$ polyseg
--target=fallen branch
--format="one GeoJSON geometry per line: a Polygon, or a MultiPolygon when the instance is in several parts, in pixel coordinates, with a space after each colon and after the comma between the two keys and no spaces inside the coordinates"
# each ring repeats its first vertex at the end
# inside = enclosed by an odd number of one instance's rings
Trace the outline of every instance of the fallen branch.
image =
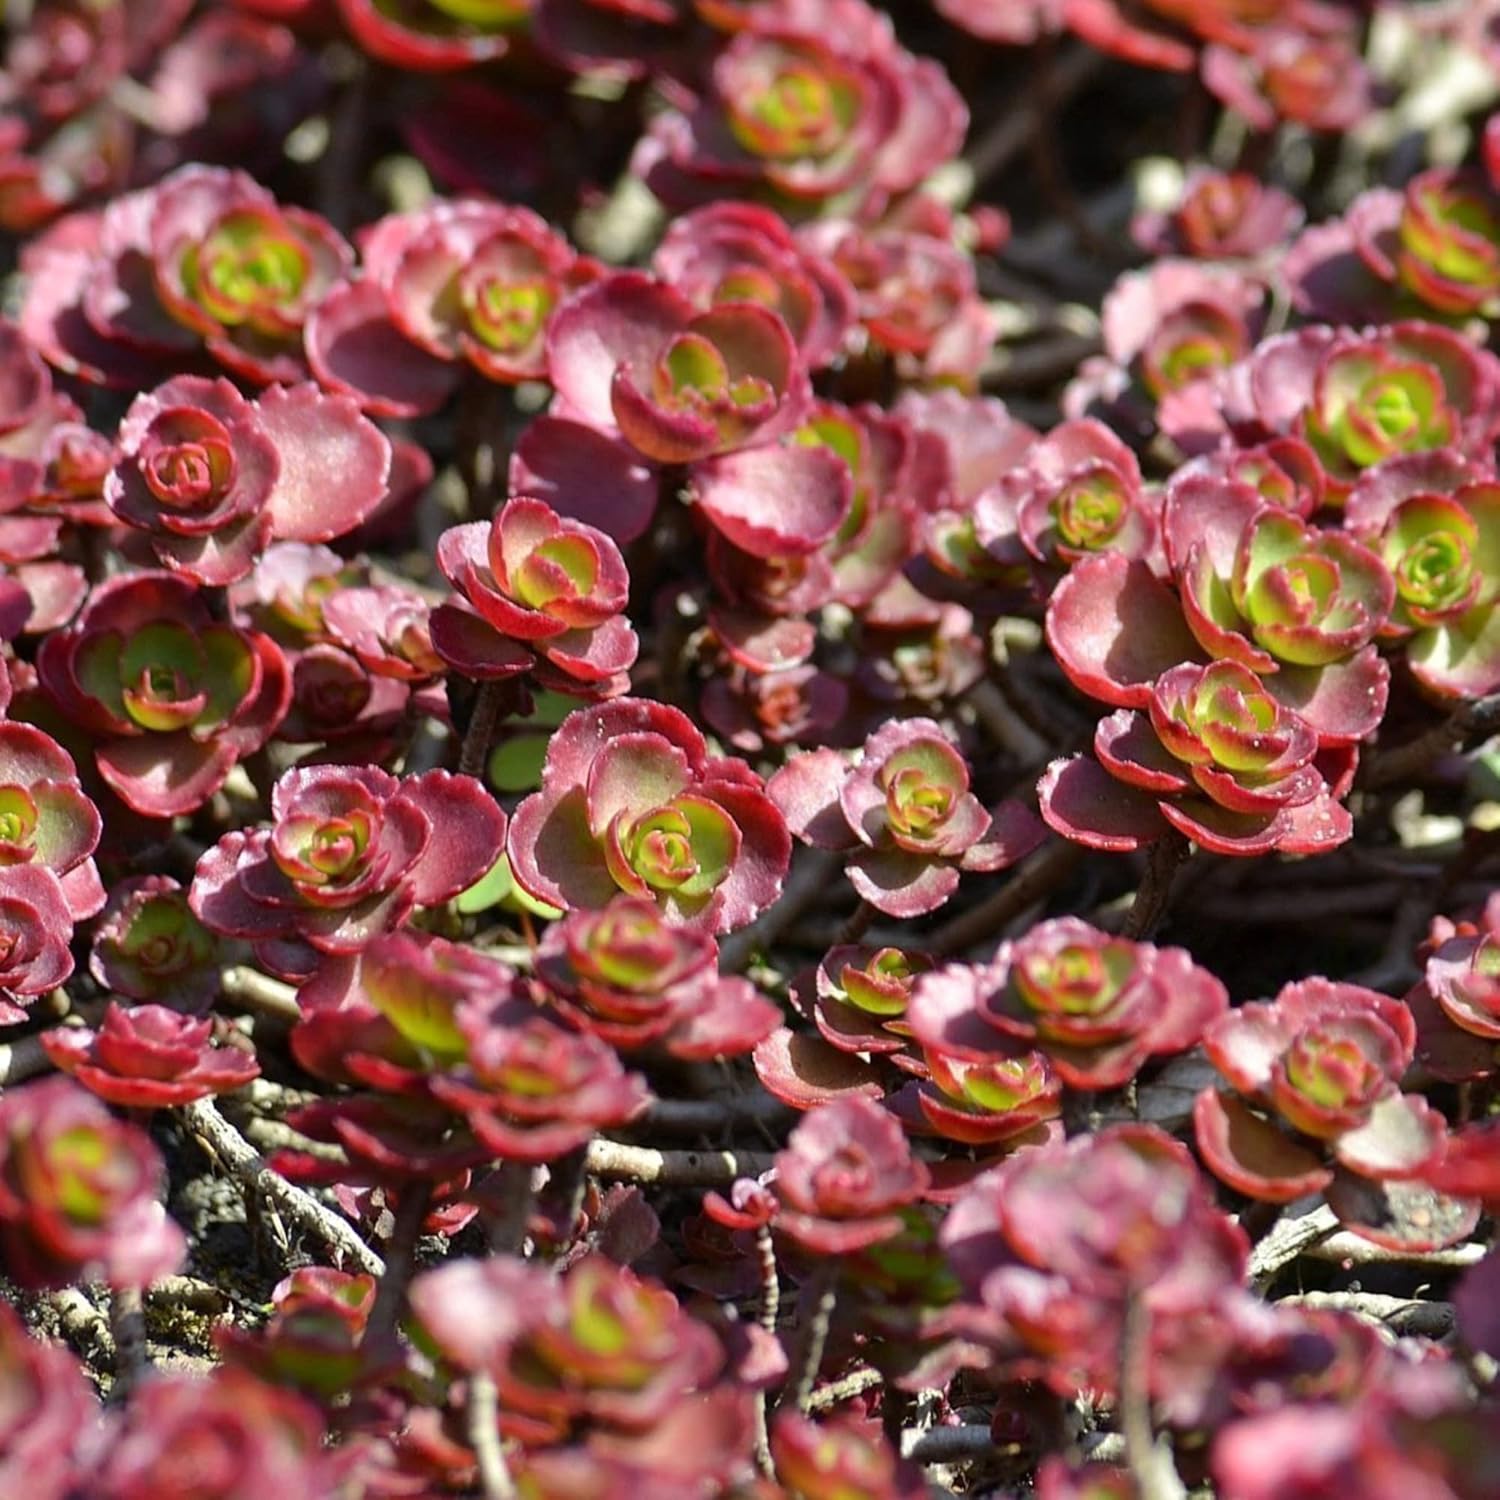
{"type": "Polygon", "coordinates": [[[342,1258],[356,1264],[360,1270],[380,1277],[385,1271],[384,1260],[368,1246],[347,1221],[324,1206],[311,1195],[274,1171],[252,1145],[220,1114],[213,1100],[205,1098],[183,1107],[180,1116],[244,1190],[270,1200],[283,1214],[339,1252],[342,1258]]]}
{"type": "Polygon", "coordinates": [[[114,1346],[112,1400],[125,1401],[149,1371],[149,1364],[142,1292],[138,1287],[118,1288],[111,1293],[109,1323],[114,1346]]]}
{"type": "Polygon", "coordinates": [[[1252,1248],[1247,1274],[1252,1282],[1267,1282],[1315,1244],[1328,1238],[1339,1230],[1339,1221],[1329,1207],[1321,1205],[1310,1212],[1291,1219],[1280,1219],[1265,1237],[1252,1248]]]}
{"type": "Polygon", "coordinates": [[[995,1452],[997,1446],[991,1429],[988,1425],[962,1424],[924,1429],[910,1429],[901,1434],[901,1456],[918,1464],[959,1464],[987,1456],[995,1452]]]}
{"type": "Polygon", "coordinates": [[[1472,1242],[1432,1251],[1390,1248],[1375,1243],[1349,1231],[1341,1231],[1311,1245],[1303,1252],[1310,1259],[1344,1265],[1376,1265],[1397,1264],[1431,1268],[1437,1270],[1466,1269],[1479,1263],[1488,1253],[1484,1245],[1472,1242]]]}
{"type": "Polygon", "coordinates": [[[770,1169],[774,1158],[768,1153],[737,1151],[656,1150],[600,1138],[589,1143],[586,1161],[587,1171],[596,1177],[640,1183],[701,1187],[726,1185],[741,1177],[757,1177],[770,1169]]]}
{"type": "Polygon", "coordinates": [[[1455,1321],[1455,1312],[1452,1303],[1413,1299],[1362,1292],[1311,1292],[1282,1298],[1277,1305],[1287,1304],[1349,1312],[1399,1335],[1442,1338],[1452,1331],[1455,1321]]]}
{"type": "Polygon", "coordinates": [[[248,967],[234,966],[225,970],[220,977],[220,992],[222,997],[272,1017],[294,1021],[301,1018],[301,1010],[296,998],[297,992],[295,988],[248,967]]]}
{"type": "Polygon", "coordinates": [[[815,1388],[808,1400],[807,1409],[809,1413],[817,1413],[841,1404],[883,1384],[884,1378],[881,1372],[869,1366],[861,1366],[837,1380],[826,1383],[815,1388]]]}

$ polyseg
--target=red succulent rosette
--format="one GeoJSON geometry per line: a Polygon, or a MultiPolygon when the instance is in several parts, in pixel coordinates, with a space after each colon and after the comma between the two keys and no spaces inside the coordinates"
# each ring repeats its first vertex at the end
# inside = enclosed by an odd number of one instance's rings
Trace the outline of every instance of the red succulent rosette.
{"type": "Polygon", "coordinates": [[[896,360],[898,371],[909,378],[936,383],[939,379],[970,390],[994,344],[997,328],[993,314],[979,297],[973,260],[946,237],[893,227],[870,229],[835,219],[807,226],[799,236],[805,244],[827,256],[853,289],[858,318],[872,351],[882,352],[896,360]]]}
{"type": "Polygon", "coordinates": [[[661,703],[627,697],[572,712],[550,739],[539,792],[522,801],[512,820],[507,850],[515,880],[533,898],[564,909],[604,907],[619,891],[655,900],[671,919],[717,934],[746,924],[777,897],[790,860],[791,840],[781,813],[765,793],[760,777],[739,759],[711,755],[701,734],[681,712],[661,703]]]}
{"type": "Polygon", "coordinates": [[[1217,378],[1250,353],[1262,326],[1267,286],[1262,274],[1254,270],[1179,258],[1164,258],[1142,270],[1123,273],[1102,301],[1101,318],[1105,355],[1084,360],[1064,393],[1063,409],[1070,418],[1102,413],[1120,430],[1141,429],[1152,422],[1186,452],[1200,452],[1213,444],[1217,422],[1214,400],[1217,378]]]}
{"type": "Polygon", "coordinates": [[[337,0],[338,12],[356,41],[372,56],[399,69],[416,72],[446,72],[475,66],[504,56],[510,47],[510,34],[525,23],[533,7],[533,0],[399,0],[381,5],[372,0],[337,0]]]}
{"type": "Polygon", "coordinates": [[[77,1492],[78,1470],[99,1422],[98,1405],[77,1359],[61,1344],[32,1337],[12,1306],[0,1306],[0,1365],[7,1396],[5,1414],[0,1420],[0,1483],[37,1500],[62,1500],[77,1492]]]}
{"type": "Polygon", "coordinates": [[[328,387],[351,394],[369,409],[387,415],[408,415],[436,408],[451,390],[462,365],[505,385],[546,377],[546,329],[556,308],[572,292],[595,277],[598,268],[528,208],[469,199],[439,200],[416,211],[386,216],[361,233],[362,275],[331,290],[307,322],[307,358],[328,387]]]}
{"type": "Polygon", "coordinates": [[[1500,897],[1490,896],[1477,923],[1435,923],[1420,981],[1405,997],[1419,1028],[1418,1056],[1424,1066],[1441,1078],[1464,1081],[1488,1077],[1500,1059],[1500,940],[1500,897]]]}
{"type": "Polygon", "coordinates": [[[325,765],[291,770],[278,781],[272,795],[273,827],[249,833],[229,833],[200,859],[188,897],[194,913],[211,931],[254,941],[263,960],[278,972],[305,973],[311,952],[356,953],[375,937],[398,926],[413,907],[439,905],[476,882],[493,864],[503,846],[506,822],[501,809],[475,779],[435,770],[401,780],[374,767],[325,765]]]}
{"type": "Polygon", "coordinates": [[[1164,535],[1187,622],[1202,649],[1213,658],[1232,660],[1266,676],[1266,688],[1313,723],[1324,743],[1345,743],[1371,735],[1384,713],[1388,672],[1371,643],[1386,628],[1396,594],[1395,580],[1380,556],[1345,530],[1314,527],[1288,510],[1268,505],[1248,486],[1193,474],[1170,482],[1164,510],[1164,535]]]}
{"type": "Polygon", "coordinates": [[[629,575],[616,543],[595,528],[561,517],[541,500],[515,496],[500,507],[492,522],[463,525],[444,531],[437,548],[438,566],[466,605],[442,604],[430,618],[434,650],[451,668],[481,680],[515,675],[533,662],[523,642],[547,665],[546,682],[562,690],[602,696],[628,690],[628,671],[638,653],[638,638],[623,614],[629,595],[629,575]]]}
{"type": "MultiPolygon", "coordinates": [[[[1338,132],[1350,129],[1371,113],[1375,103],[1374,81],[1360,54],[1357,36],[1352,29],[1324,29],[1276,24],[1259,30],[1247,47],[1212,45],[1203,52],[1201,80],[1215,97],[1242,116],[1257,131],[1270,131],[1286,120],[1316,131],[1338,132]]],[[[1072,0],[1076,3],[1092,3],[1096,0],[1072,0]]]]}
{"type": "Polygon", "coordinates": [[[266,509],[281,463],[275,446],[255,421],[253,408],[228,381],[182,376],[135,400],[121,426],[119,458],[103,487],[106,499],[117,518],[152,534],[157,559],[203,584],[225,584],[247,573],[270,534],[270,519],[266,509]]]}
{"type": "Polygon", "coordinates": [[[1064,1084],[1080,1090],[1121,1088],[1150,1058],[1187,1051],[1228,1007],[1225,987],[1180,948],[1161,948],[1107,935],[1072,917],[1040,923],[1021,939],[1005,944],[988,966],[950,965],[916,977],[906,1021],[912,1033],[925,1048],[975,1063],[1011,1056],[1035,1046],[1045,1052],[1064,1084]]]}
{"type": "Polygon", "coordinates": [[[920,1200],[930,1182],[927,1166],[915,1158],[895,1117],[867,1099],[848,1097],[810,1110],[792,1131],[786,1149],[776,1155],[774,1187],[777,1203],[774,1228],[816,1255],[847,1255],[902,1233],[905,1224],[898,1211],[920,1200]]]}
{"type": "Polygon", "coordinates": [[[193,584],[167,573],[124,574],[97,585],[75,624],[47,635],[38,654],[37,669],[45,693],[68,718],[95,736],[95,761],[101,777],[126,804],[149,817],[168,817],[195,810],[217,791],[236,763],[265,744],[287,709],[291,686],[285,658],[268,636],[219,623],[193,584]]]}
{"type": "Polygon", "coordinates": [[[472,1002],[459,1008],[455,1020],[464,1045],[463,1058],[429,1080],[430,1094],[464,1120],[475,1138],[492,1159],[532,1163],[555,1160],[584,1145],[601,1128],[620,1127],[645,1108],[651,1096],[641,1075],[626,1072],[614,1049],[598,1036],[568,1031],[531,1001],[511,996],[498,1002],[472,1002]]]}
{"type": "Polygon", "coordinates": [[[1296,306],[1309,316],[1342,321],[1368,320],[1404,313],[1456,321],[1475,315],[1483,316],[1500,305],[1500,203],[1492,185],[1478,173],[1449,168],[1432,168],[1415,176],[1401,191],[1373,187],[1358,195],[1341,217],[1308,229],[1289,251],[1284,270],[1296,306]]]}
{"type": "Polygon", "coordinates": [[[1173,473],[1170,489],[1201,478],[1247,486],[1263,502],[1308,520],[1323,504],[1327,487],[1325,477],[1313,449],[1300,438],[1284,436],[1242,447],[1224,447],[1189,461],[1173,473]]]}
{"type": "Polygon", "coordinates": [[[909,479],[926,513],[922,523],[922,553],[908,568],[912,581],[931,599],[950,600],[987,615],[1001,614],[1029,601],[1032,570],[997,561],[977,540],[973,510],[978,496],[1020,464],[1038,434],[1032,427],[1010,416],[1003,403],[992,397],[965,397],[952,390],[923,393],[907,390],[896,401],[892,412],[907,424],[915,439],[909,479]]]}
{"type": "Polygon", "coordinates": [[[877,1055],[898,1055],[908,1046],[912,1031],[905,1017],[917,978],[931,968],[933,962],[924,955],[889,946],[879,948],[857,945],[839,945],[829,951],[814,971],[793,981],[790,994],[798,1010],[813,1021],[821,1037],[839,1051],[877,1055]]]}
{"type": "Polygon", "coordinates": [[[38,349],[54,364],[91,382],[137,389],[154,382],[142,376],[204,348],[230,371],[250,381],[298,381],[308,374],[301,350],[303,322],[352,261],[352,250],[318,215],[283,205],[244,173],[192,164],[170,174],[154,186],[115,200],[102,214],[39,246],[27,265],[28,281],[21,322],[38,349]]]}
{"type": "Polygon", "coordinates": [[[277,204],[271,195],[244,174],[212,168],[188,168],[164,180],[155,191],[147,236],[156,293],[167,313],[202,336],[208,351],[230,370],[252,380],[295,380],[306,374],[301,352],[301,329],[311,311],[350,264],[352,253],[340,236],[316,214],[277,204]]]}
{"type": "Polygon", "coordinates": [[[0,1026],[15,1024],[27,1019],[27,1003],[64,982],[74,970],[70,949],[74,920],[67,894],[56,873],[40,864],[28,863],[0,867],[0,1026]]]}
{"type": "Polygon", "coordinates": [[[1340,760],[1339,783],[1330,784],[1318,759],[1320,737],[1307,721],[1273,697],[1262,679],[1238,663],[1224,659],[1207,666],[1184,664],[1164,672],[1151,689],[1146,712],[1123,708],[1098,723],[1093,754],[1053,762],[1038,784],[1043,819],[1057,832],[1088,847],[1117,851],[1140,848],[1174,829],[1208,850],[1246,857],[1271,851],[1323,853],[1350,838],[1353,819],[1336,798],[1348,790],[1350,766],[1340,760]]]}
{"type": "Polygon", "coordinates": [[[671,1055],[695,1061],[748,1052],[780,1023],[782,1011],[742,978],[719,975],[717,945],[706,933],[670,924],[655,901],[620,894],[600,911],[573,911],[549,929],[536,953],[536,976],[548,1001],[575,1027],[626,1051],[660,1042],[671,1055]]]}
{"type": "Polygon", "coordinates": [[[616,430],[648,460],[675,465],[730,452],[784,433],[801,417],[808,400],[807,377],[788,329],[776,313],[756,302],[736,301],[701,312],[676,288],[634,272],[618,272],[571,298],[553,319],[548,332],[548,370],[565,413],[606,431],[616,430]]]}
{"type": "Polygon", "coordinates": [[[331,644],[317,644],[292,656],[292,696],[287,712],[277,730],[277,740],[297,744],[316,743],[331,747],[338,744],[340,759],[354,759],[357,745],[366,757],[378,763],[386,759],[397,744],[397,732],[405,719],[412,691],[402,679],[371,672],[353,653],[331,644]]]}
{"type": "Polygon", "coordinates": [[[752,755],[772,746],[826,742],[836,733],[848,709],[848,688],[840,679],[805,663],[779,670],[755,671],[737,665],[705,682],[699,708],[708,725],[735,749],[752,755]]]}
{"type": "Polygon", "coordinates": [[[1121,1125],[1017,1154],[977,1179],[959,1195],[938,1234],[949,1263],[980,1315],[974,1323],[961,1303],[944,1320],[993,1344],[1004,1366],[1018,1378],[1041,1378],[1060,1393],[1085,1385],[1109,1391],[1119,1379],[1118,1349],[1128,1305],[1143,1304],[1155,1329],[1167,1328],[1196,1312],[1221,1306],[1241,1286],[1249,1253],[1246,1235],[1214,1206],[1210,1190],[1183,1146],[1151,1125],[1121,1125]]]}
{"type": "Polygon", "coordinates": [[[1145,252],[1156,256],[1184,255],[1203,260],[1255,259],[1283,245],[1302,223],[1303,209],[1294,197],[1247,172],[1221,172],[1199,168],[1187,173],[1179,201],[1171,210],[1142,212],[1132,222],[1132,236],[1145,252]]]}
{"type": "Polygon", "coordinates": [[[1390,461],[1357,483],[1346,501],[1346,527],[1381,556],[1394,581],[1394,603],[1383,633],[1401,640],[1408,668],[1425,689],[1441,698],[1475,699],[1500,688],[1500,540],[1500,488],[1485,465],[1466,461],[1450,449],[1390,461]]]}
{"type": "Polygon", "coordinates": [[[824,368],[841,354],[857,315],[855,291],[836,263],[801,243],[774,209],[749,203],[720,200],[673,220],[653,256],[655,273],[703,310],[732,302],[756,302],[776,312],[788,328],[808,369],[824,368]]]}
{"type": "Polygon", "coordinates": [[[896,43],[888,19],[861,5],[785,7],[739,33],[714,61],[710,92],[690,113],[659,116],[637,150],[634,168],[670,206],[686,207],[730,191],[760,191],[815,205],[852,190],[876,205],[913,188],[958,148],[967,125],[967,109],[939,66],[909,54],[896,43]]]}
{"type": "Polygon", "coordinates": [[[1238,435],[1257,439],[1286,434],[1302,437],[1315,451],[1327,477],[1330,494],[1342,497],[1364,474],[1395,458],[1450,447],[1478,455],[1493,437],[1497,420],[1497,381],[1494,360],[1449,329],[1431,323],[1407,321],[1363,333],[1317,325],[1264,340],[1244,364],[1221,384],[1218,400],[1226,423],[1238,435]]]}
{"type": "Polygon", "coordinates": [[[145,1131],[113,1117],[102,1102],[66,1078],[51,1078],[7,1091],[0,1099],[0,1240],[8,1275],[20,1285],[35,1288],[57,1287],[99,1275],[115,1287],[138,1287],[179,1268],[185,1247],[183,1234],[166,1215],[157,1197],[164,1173],[161,1160],[145,1131]]]}
{"type": "Polygon", "coordinates": [[[889,1106],[913,1133],[931,1134],[969,1146],[989,1148],[1041,1144],[1060,1135],[1063,1084],[1044,1052],[1018,1050],[1012,1055],[978,1061],[940,1047],[922,1047],[921,1063],[925,1076],[907,1086],[890,1100],[889,1106]]]}
{"type": "Polygon", "coordinates": [[[819,1422],[792,1410],[779,1411],[771,1427],[771,1449],[778,1476],[793,1492],[807,1500],[836,1500],[855,1494],[863,1500],[919,1500],[926,1492],[925,1478],[917,1467],[901,1460],[875,1422],[848,1418],[835,1418],[819,1422]]]}
{"type": "Polygon", "coordinates": [[[102,824],[99,812],[82,788],[71,756],[46,733],[27,724],[0,722],[0,867],[28,865],[46,868],[57,876],[72,918],[79,921],[96,914],[104,904],[104,892],[92,855],[99,841],[102,824]]]}
{"type": "Polygon", "coordinates": [[[215,1330],[215,1348],[226,1364],[242,1369],[262,1380],[305,1393],[320,1402],[332,1402],[356,1384],[364,1370],[366,1357],[358,1348],[375,1299],[376,1279],[320,1266],[304,1266],[281,1280],[271,1292],[271,1318],[253,1334],[224,1324],[215,1330]]]}
{"type": "Polygon", "coordinates": [[[90,972],[102,988],[135,1001],[168,1004],[183,1012],[199,1012],[208,1008],[219,989],[220,941],[198,921],[189,907],[186,890],[171,876],[130,877],[113,885],[94,935],[89,962],[90,972]]]}
{"type": "Polygon", "coordinates": [[[423,683],[443,675],[445,664],[433,647],[430,627],[431,605],[424,595],[401,585],[385,584],[368,587],[338,587],[322,601],[322,625],[334,642],[355,656],[368,673],[412,684],[423,683]]]}
{"type": "Polygon", "coordinates": [[[244,577],[272,541],[323,542],[353,531],[385,499],[391,470],[391,444],[346,398],[325,396],[312,385],[269,389],[255,402],[246,401],[228,381],[179,376],[134,401],[119,429],[117,459],[103,486],[103,497],[117,519],[148,533],[161,565],[199,584],[222,586],[244,577]]]}
{"type": "Polygon", "coordinates": [[[195,1020],[165,1006],[150,1004],[126,1008],[111,1002],[99,1028],[58,1028],[43,1034],[42,1044],[51,1063],[106,1101],[127,1108],[147,1110],[175,1106],[242,1087],[261,1073],[255,1057],[235,1047],[214,1048],[211,1043],[213,1024],[209,1019],[195,1020]]]}
{"type": "Polygon", "coordinates": [[[662,1285],[597,1255],[589,1255],[555,1277],[541,1267],[510,1260],[458,1261],[417,1277],[410,1297],[416,1316],[443,1354],[463,1370],[488,1372],[495,1380],[502,1404],[502,1431],[516,1426],[526,1438],[543,1443],[580,1424],[598,1436],[645,1432],[714,1381],[726,1361],[723,1347],[708,1325],[686,1313],[662,1285]]]}
{"type": "Polygon", "coordinates": [[[1021,570],[1034,563],[1045,565],[1037,571],[1053,576],[1090,553],[1108,551],[1143,559],[1157,551],[1157,506],[1146,493],[1135,453],[1101,423],[1089,418],[1062,423],[1030,447],[1018,465],[977,497],[972,512],[975,539],[999,564],[1021,570]]]}
{"type": "Polygon", "coordinates": [[[463,1060],[467,1046],[456,1017],[461,1006],[511,994],[517,977],[507,966],[472,949],[430,935],[411,932],[392,932],[373,938],[356,956],[322,955],[316,973],[298,988],[298,1004],[302,1013],[289,1038],[292,1053],[307,1072],[329,1082],[418,1097],[426,1095],[428,1077],[436,1070],[463,1060]]]}
{"type": "MultiPolygon", "coordinates": [[[[1209,1026],[1204,1047],[1231,1090],[1204,1089],[1194,1107],[1195,1138],[1206,1163],[1221,1179],[1252,1197],[1280,1203],[1329,1188],[1336,1178],[1326,1154],[1345,1172],[1379,1182],[1414,1179],[1441,1157],[1446,1145],[1446,1127],[1441,1115],[1417,1095],[1401,1094],[1398,1084],[1415,1054],[1416,1028],[1406,1005],[1359,986],[1314,979],[1287,985],[1274,1001],[1240,1007],[1209,1026]]],[[[1356,1217],[1350,1226],[1383,1243],[1393,1238],[1356,1217]]],[[[1350,1223],[1345,1202],[1335,1193],[1331,1200],[1336,1211],[1350,1223]]]]}
{"type": "Polygon", "coordinates": [[[987,812],[971,792],[968,765],[942,726],[929,718],[893,721],[869,737],[854,767],[837,751],[821,750],[799,754],[772,778],[767,789],[797,837],[817,848],[852,851],[846,873],[860,896],[888,915],[909,917],[939,908],[958,886],[961,871],[993,871],[1005,868],[1035,848],[1043,836],[1039,823],[1020,804],[1004,803],[987,812]]]}
{"type": "Polygon", "coordinates": [[[326,1456],[324,1423],[315,1406],[299,1393],[261,1381],[242,1369],[218,1368],[206,1376],[166,1374],[147,1382],[134,1394],[109,1447],[89,1479],[89,1492],[100,1500],[146,1500],[150,1496],[180,1490],[182,1474],[190,1475],[202,1490],[229,1500],[247,1500],[272,1493],[287,1500],[311,1500],[339,1484],[334,1460],[326,1456]]]}

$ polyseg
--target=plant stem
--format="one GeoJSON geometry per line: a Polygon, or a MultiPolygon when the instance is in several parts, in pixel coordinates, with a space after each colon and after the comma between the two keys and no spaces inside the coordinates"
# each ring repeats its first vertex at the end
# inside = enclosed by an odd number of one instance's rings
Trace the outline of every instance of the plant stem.
{"type": "Polygon", "coordinates": [[[114,1345],[114,1382],[111,1392],[112,1399],[123,1402],[128,1399],[149,1368],[142,1291],[136,1287],[115,1289],[111,1294],[109,1323],[114,1345]]]}
{"type": "Polygon", "coordinates": [[[1500,694],[1492,694],[1456,709],[1442,722],[1413,739],[1375,754],[1368,759],[1360,779],[1361,786],[1373,790],[1411,781],[1442,755],[1457,748],[1471,737],[1486,737],[1500,730],[1500,694]]]}
{"type": "Polygon", "coordinates": [[[416,1248],[432,1200],[432,1185],[425,1181],[410,1181],[403,1184],[386,1250],[386,1268],[380,1280],[365,1333],[365,1342],[372,1348],[394,1336],[398,1321],[405,1304],[406,1291],[414,1268],[416,1248]]]}
{"type": "Polygon", "coordinates": [[[780,1310],[780,1284],[773,1237],[769,1226],[763,1225],[756,1230],[756,1245],[761,1274],[761,1295],[759,1313],[759,1325],[769,1333],[775,1334],[780,1310]]]}
{"type": "Polygon", "coordinates": [[[1187,1492],[1173,1465],[1169,1449],[1157,1444],[1153,1428],[1149,1388],[1151,1312],[1142,1295],[1134,1292],[1127,1299],[1120,1340],[1119,1420],[1125,1448],[1126,1464],[1141,1500],[1185,1500],[1187,1492]]]}
{"type": "Polygon", "coordinates": [[[1174,831],[1151,845],[1141,883],[1121,929],[1123,937],[1138,940],[1150,939],[1167,915],[1174,878],[1188,851],[1187,841],[1174,831]]]}
{"type": "Polygon", "coordinates": [[[498,1255],[519,1255],[525,1240],[526,1230],[534,1197],[533,1170],[529,1164],[505,1161],[499,1168],[494,1179],[493,1210],[486,1215],[486,1229],[492,1252],[498,1255]]]}
{"type": "Polygon", "coordinates": [[[824,850],[808,850],[795,864],[780,898],[749,926],[727,937],[720,946],[720,970],[726,974],[740,972],[747,966],[756,952],[769,950],[786,929],[813,904],[826,896],[830,880],[836,877],[840,869],[842,855],[824,850]]]}
{"type": "Polygon", "coordinates": [[[862,898],[859,903],[840,929],[836,941],[840,945],[857,943],[873,923],[878,913],[876,909],[869,901],[862,898]]]}
{"type": "Polygon", "coordinates": [[[812,1311],[801,1333],[796,1360],[793,1365],[794,1379],[783,1391],[780,1404],[791,1404],[798,1412],[807,1413],[822,1362],[837,1298],[839,1274],[839,1263],[835,1260],[824,1264],[816,1273],[810,1291],[812,1295],[812,1311]]]}
{"type": "Polygon", "coordinates": [[[459,774],[481,777],[483,772],[499,718],[503,700],[502,685],[496,681],[486,681],[479,684],[472,713],[462,742],[458,765],[459,774]]]}
{"type": "Polygon", "coordinates": [[[297,1001],[295,987],[272,978],[254,969],[242,966],[234,966],[224,970],[220,977],[220,992],[222,997],[274,1017],[295,1021],[301,1018],[301,1009],[297,1001]]]}
{"type": "Polygon", "coordinates": [[[494,1380],[488,1373],[477,1372],[469,1377],[467,1392],[467,1429],[470,1445],[474,1452],[485,1500],[514,1500],[516,1489],[503,1452],[498,1429],[498,1396],[494,1380]]]}
{"type": "Polygon", "coordinates": [[[1038,850],[1019,866],[1007,882],[991,896],[938,929],[922,947],[936,956],[958,954],[992,937],[998,938],[1005,925],[1060,886],[1083,858],[1084,851],[1081,846],[1062,840],[1053,840],[1038,850]]]}

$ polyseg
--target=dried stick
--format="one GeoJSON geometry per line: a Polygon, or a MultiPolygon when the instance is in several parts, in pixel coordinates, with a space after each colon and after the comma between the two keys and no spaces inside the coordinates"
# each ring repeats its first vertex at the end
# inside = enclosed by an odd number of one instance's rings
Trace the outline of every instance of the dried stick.
{"type": "Polygon", "coordinates": [[[1175,1469],[1169,1447],[1158,1443],[1153,1428],[1148,1377],[1151,1312],[1143,1296],[1135,1292],[1127,1300],[1121,1334],[1118,1409],[1127,1465],[1141,1500],[1186,1500],[1187,1491],[1175,1469]]]}
{"type": "Polygon", "coordinates": [[[149,1369],[144,1312],[141,1289],[137,1287],[117,1288],[111,1292],[109,1322],[114,1345],[114,1381],[111,1391],[112,1400],[126,1401],[149,1369]]]}
{"type": "Polygon", "coordinates": [[[793,1366],[794,1377],[784,1389],[778,1405],[786,1404],[805,1414],[810,1410],[810,1402],[822,1362],[838,1294],[838,1264],[836,1260],[823,1264],[816,1273],[811,1290],[813,1294],[813,1309],[801,1333],[797,1356],[793,1366]]]}
{"type": "Polygon", "coordinates": [[[596,1137],[587,1148],[587,1170],[592,1175],[606,1179],[678,1186],[722,1186],[742,1177],[756,1177],[770,1169],[774,1158],[768,1153],[737,1151],[717,1151],[655,1150],[596,1137]]]}
{"type": "Polygon", "coordinates": [[[1248,1265],[1248,1277],[1253,1282],[1265,1284],[1314,1245],[1334,1234],[1341,1227],[1331,1208],[1321,1205],[1309,1213],[1277,1222],[1268,1234],[1253,1247],[1248,1265]]]}
{"type": "Polygon", "coordinates": [[[205,1098],[183,1107],[180,1116],[244,1190],[270,1200],[286,1216],[336,1250],[345,1259],[378,1278],[385,1272],[385,1261],[364,1242],[347,1221],[322,1205],[317,1199],[273,1170],[248,1141],[224,1119],[211,1099],[205,1098]]]}
{"type": "Polygon", "coordinates": [[[268,1015],[293,1021],[300,1019],[301,1010],[296,998],[297,992],[294,987],[249,967],[235,966],[227,969],[220,975],[220,993],[223,998],[241,1003],[245,1007],[268,1015]]]}
{"type": "Polygon", "coordinates": [[[475,1456],[485,1500],[513,1500],[517,1492],[504,1455],[498,1428],[498,1395],[494,1379],[486,1373],[477,1372],[469,1377],[467,1392],[467,1433],[475,1456]]]}

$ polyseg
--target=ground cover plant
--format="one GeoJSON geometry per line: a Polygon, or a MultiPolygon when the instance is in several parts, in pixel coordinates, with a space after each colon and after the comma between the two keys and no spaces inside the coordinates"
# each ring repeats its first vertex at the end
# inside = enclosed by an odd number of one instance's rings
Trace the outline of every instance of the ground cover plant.
{"type": "Polygon", "coordinates": [[[0,1491],[34,1500],[626,1500],[1216,1500],[1496,1500],[1500,1475],[1500,16],[1495,0],[180,0],[37,0],[4,9],[0,140],[0,1491]]]}

